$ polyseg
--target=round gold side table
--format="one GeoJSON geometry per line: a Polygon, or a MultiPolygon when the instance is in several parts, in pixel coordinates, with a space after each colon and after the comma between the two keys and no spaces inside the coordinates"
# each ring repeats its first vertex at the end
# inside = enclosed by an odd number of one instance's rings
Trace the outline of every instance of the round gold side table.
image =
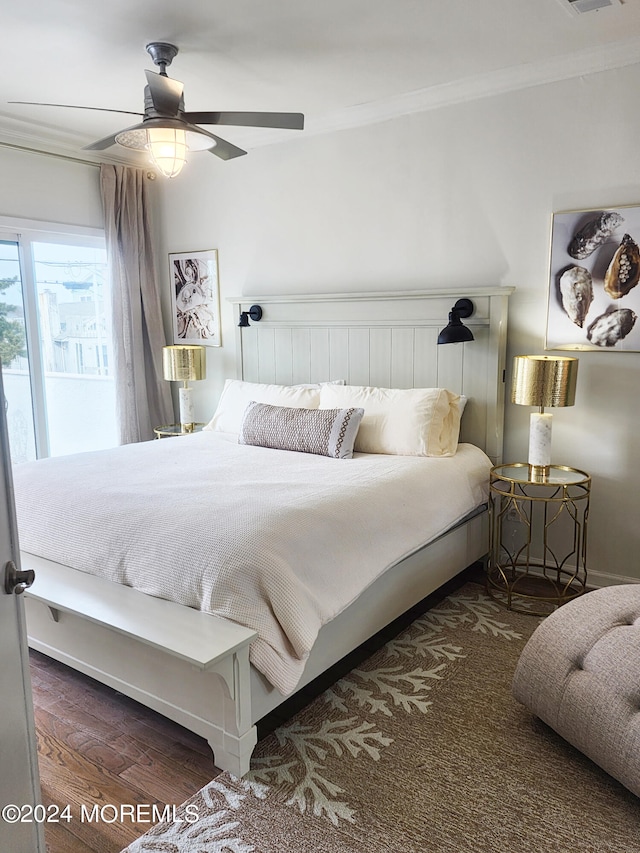
{"type": "Polygon", "coordinates": [[[585,592],[587,575],[586,563],[587,525],[591,483],[591,477],[583,471],[565,466],[551,466],[549,473],[543,480],[533,478],[528,463],[511,463],[496,466],[491,470],[489,502],[490,544],[486,575],[487,592],[493,598],[510,609],[537,615],[547,615],[557,607],[585,592]]]}
{"type": "Polygon", "coordinates": [[[156,439],[175,436],[185,435],[201,431],[205,425],[204,423],[196,423],[189,425],[183,425],[178,423],[155,427],[154,432],[156,439]]]}

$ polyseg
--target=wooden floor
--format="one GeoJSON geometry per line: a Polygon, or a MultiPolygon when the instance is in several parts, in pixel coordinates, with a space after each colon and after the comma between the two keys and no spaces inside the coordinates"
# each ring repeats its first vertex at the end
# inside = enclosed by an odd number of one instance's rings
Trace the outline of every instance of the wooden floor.
{"type": "Polygon", "coordinates": [[[42,792],[44,805],[55,804],[61,810],[68,805],[71,820],[45,824],[45,837],[48,853],[117,853],[150,828],[157,821],[144,822],[150,810],[142,810],[143,822],[136,823],[129,819],[112,821],[114,809],[123,805],[178,806],[219,773],[213,764],[212,753],[206,741],[122,695],[32,650],[30,658],[42,792]],[[104,821],[88,822],[94,805],[104,806],[104,821]]]}
{"type": "MultiPolygon", "coordinates": [[[[45,824],[45,835],[48,853],[118,853],[157,821],[135,823],[132,819],[113,820],[114,811],[123,805],[159,807],[180,805],[220,772],[214,765],[211,751],[206,741],[121,694],[35,651],[30,651],[31,672],[43,803],[63,809],[68,806],[71,820],[45,824]],[[90,822],[81,816],[90,814],[95,805],[104,808],[105,820],[90,822]]],[[[480,580],[480,568],[475,564],[393,623],[306,688],[258,726],[258,736],[263,736],[396,634],[423,612],[463,583],[480,580]]]]}

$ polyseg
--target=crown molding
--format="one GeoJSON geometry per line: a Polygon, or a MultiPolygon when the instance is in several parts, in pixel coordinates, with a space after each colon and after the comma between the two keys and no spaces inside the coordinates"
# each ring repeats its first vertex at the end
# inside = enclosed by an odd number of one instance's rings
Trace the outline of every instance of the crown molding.
{"type": "Polygon", "coordinates": [[[547,60],[510,67],[424,88],[389,98],[348,107],[341,110],[305,120],[305,130],[299,135],[286,131],[276,132],[248,131],[238,144],[255,147],[348,129],[366,126],[405,116],[557,82],[625,67],[640,62],[640,37],[551,58],[547,60]]]}

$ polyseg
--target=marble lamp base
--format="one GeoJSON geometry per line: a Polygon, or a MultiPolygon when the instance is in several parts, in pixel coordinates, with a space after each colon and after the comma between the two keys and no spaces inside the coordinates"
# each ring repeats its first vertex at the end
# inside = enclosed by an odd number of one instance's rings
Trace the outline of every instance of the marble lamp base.
{"type": "Polygon", "coordinates": [[[542,481],[549,474],[551,459],[552,413],[531,413],[530,418],[529,449],[528,461],[530,468],[530,476],[532,481],[542,481]]]}
{"type": "Polygon", "coordinates": [[[179,401],[180,421],[183,426],[192,426],[195,420],[193,403],[191,389],[190,387],[183,387],[179,389],[179,401]]]}

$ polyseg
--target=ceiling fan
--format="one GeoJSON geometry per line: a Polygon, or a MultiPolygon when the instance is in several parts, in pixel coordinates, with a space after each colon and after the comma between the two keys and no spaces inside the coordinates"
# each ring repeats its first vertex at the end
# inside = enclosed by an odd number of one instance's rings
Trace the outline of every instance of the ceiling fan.
{"type": "Polygon", "coordinates": [[[149,150],[152,160],[167,177],[173,177],[180,172],[186,160],[186,151],[208,150],[225,161],[244,155],[246,151],[197,125],[219,125],[299,129],[304,129],[304,116],[300,113],[247,112],[186,112],[184,107],[183,84],[167,76],[166,69],[179,51],[175,45],[164,42],[151,42],[145,48],[161,72],[146,71],[147,85],[144,91],[144,113],[95,107],[15,101],[9,103],[51,106],[112,112],[143,116],[142,121],[86,146],[84,150],[104,150],[116,144],[132,149],[149,150]]]}

